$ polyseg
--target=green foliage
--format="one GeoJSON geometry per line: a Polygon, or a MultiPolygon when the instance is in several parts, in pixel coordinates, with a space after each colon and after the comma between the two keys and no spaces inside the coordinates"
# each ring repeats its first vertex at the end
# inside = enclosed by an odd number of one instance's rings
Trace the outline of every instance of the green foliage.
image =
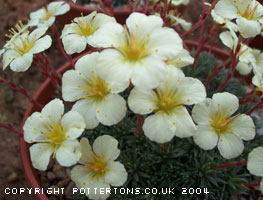
{"type": "MultiPolygon", "coordinates": [[[[245,167],[232,167],[216,169],[210,167],[228,162],[233,162],[247,159],[248,153],[255,147],[259,145],[263,145],[263,137],[257,135],[254,141],[245,142],[246,149],[242,155],[235,159],[231,160],[225,160],[219,153],[217,149],[206,151],[201,149],[194,143],[192,138],[185,138],[183,139],[176,137],[164,146],[151,141],[142,134],[137,134],[133,131],[137,123],[137,116],[128,111],[127,115],[123,121],[119,124],[111,127],[100,125],[94,130],[86,130],[81,137],[87,137],[91,143],[100,135],[109,134],[118,140],[121,153],[118,159],[125,167],[128,173],[128,181],[121,187],[132,188],[157,188],[159,192],[166,188],[173,188],[173,193],[167,194],[123,194],[112,194],[109,199],[114,200],[127,200],[131,199],[140,200],[169,200],[216,199],[237,199],[236,194],[240,194],[249,195],[249,191],[242,184],[252,179],[245,167]],[[202,188],[202,194],[190,194],[190,188],[202,188]],[[183,194],[183,188],[187,188],[187,194],[183,194]],[[209,193],[205,194],[205,187],[209,193]]],[[[190,66],[184,68],[184,72],[187,76],[191,76],[199,79],[204,83],[208,74],[212,72],[214,66],[217,61],[210,53],[202,53],[198,59],[193,71],[190,66]]],[[[224,90],[236,95],[240,98],[245,95],[245,89],[238,79],[232,79],[224,90]]],[[[212,97],[221,81],[225,79],[226,75],[226,71],[221,71],[218,76],[213,79],[207,89],[208,97],[212,97]]],[[[86,196],[78,194],[75,198],[83,200],[86,196]]],[[[124,95],[127,99],[128,90],[124,95]]],[[[246,106],[242,109],[246,110],[246,106]]]]}

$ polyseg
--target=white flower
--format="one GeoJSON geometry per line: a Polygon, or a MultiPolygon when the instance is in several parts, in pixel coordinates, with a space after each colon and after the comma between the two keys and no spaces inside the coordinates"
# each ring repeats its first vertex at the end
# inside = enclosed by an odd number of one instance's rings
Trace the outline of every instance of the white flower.
{"type": "Polygon", "coordinates": [[[192,24],[193,23],[188,22],[182,18],[174,16],[169,16],[169,17],[172,21],[173,25],[172,23],[172,26],[180,25],[185,31],[187,31],[191,28],[192,24]]]}
{"type": "Polygon", "coordinates": [[[197,131],[193,137],[195,143],[203,149],[207,150],[212,149],[216,146],[218,147],[220,153],[224,158],[229,159],[234,158],[238,156],[243,152],[244,146],[242,139],[246,141],[254,139],[255,133],[255,126],[251,117],[247,115],[243,114],[231,116],[236,112],[238,108],[239,104],[238,98],[234,95],[226,92],[222,93],[217,93],[213,95],[212,99],[208,98],[199,104],[195,105],[192,111],[192,115],[194,120],[197,124],[197,131]]]}
{"type": "MultiPolygon", "coordinates": [[[[239,62],[236,68],[239,73],[243,75],[246,75],[250,73],[252,69],[253,64],[256,63],[256,59],[254,55],[253,54],[253,49],[244,44],[242,42],[239,50],[237,53],[237,57],[238,55],[239,62]]],[[[225,45],[230,48],[233,52],[235,52],[238,45],[238,39],[236,33],[231,29],[229,29],[230,31],[221,32],[219,36],[224,45],[225,45]]]]}
{"type": "Polygon", "coordinates": [[[168,67],[172,67],[173,66],[179,68],[181,68],[189,65],[194,63],[194,58],[190,55],[188,51],[184,49],[182,49],[179,53],[175,54],[172,54],[172,52],[169,56],[168,54],[166,61],[165,59],[164,61],[168,67]]]}
{"type": "Polygon", "coordinates": [[[254,175],[263,177],[263,147],[256,147],[258,148],[254,148],[249,154],[248,157],[247,168],[251,174],[255,174],[254,175]]]}
{"type": "Polygon", "coordinates": [[[32,24],[39,27],[48,27],[52,26],[55,21],[55,17],[59,15],[63,15],[64,14],[70,10],[70,6],[66,3],[63,1],[55,1],[57,2],[52,2],[47,5],[47,7],[44,7],[34,12],[30,13],[30,19],[32,24]]]}
{"type": "Polygon", "coordinates": [[[191,0],[172,0],[171,3],[171,5],[175,6],[184,5],[188,5],[190,1],[191,0]]]}
{"type": "Polygon", "coordinates": [[[41,52],[47,49],[51,46],[52,40],[51,42],[51,37],[47,35],[43,37],[42,37],[46,32],[47,28],[38,28],[29,34],[26,32],[21,35],[14,40],[10,46],[6,48],[5,52],[3,54],[3,69],[4,69],[10,64],[11,71],[12,70],[18,72],[24,72],[30,67],[33,60],[33,54],[36,54],[41,52]]]}
{"type": "Polygon", "coordinates": [[[254,37],[260,33],[261,31],[261,26],[260,21],[262,20],[263,12],[263,7],[260,3],[255,0],[220,0],[216,5],[214,10],[217,15],[221,16],[230,20],[236,19],[236,24],[237,22],[238,29],[242,36],[246,38],[250,37],[254,37]]]}
{"type": "Polygon", "coordinates": [[[165,78],[167,69],[163,60],[167,59],[167,55],[173,52],[175,54],[180,52],[183,48],[181,39],[177,33],[171,28],[163,27],[163,22],[161,18],[153,15],[149,16],[135,12],[130,15],[126,21],[127,27],[116,23],[108,23],[104,25],[99,29],[97,34],[93,37],[94,46],[101,47],[113,47],[110,49],[103,50],[100,62],[105,66],[102,73],[109,74],[110,79],[122,82],[131,79],[132,83],[137,87],[150,88],[156,88],[165,78]]]}
{"type": "Polygon", "coordinates": [[[90,191],[86,190],[86,195],[89,199],[98,200],[104,200],[108,198],[110,194],[106,192],[102,194],[99,192],[101,187],[105,191],[110,188],[110,185],[115,186],[120,186],[124,184],[127,179],[127,173],[123,165],[119,162],[115,161],[119,155],[120,151],[117,146],[118,146],[118,141],[111,136],[107,135],[103,135],[95,139],[93,144],[93,148],[91,148],[88,138],[82,138],[80,142],[81,151],[82,155],[79,161],[82,165],[78,165],[73,168],[71,172],[71,178],[76,184],[77,188],[89,188],[90,191]],[[95,188],[98,188],[96,193],[95,188]]]}
{"type": "Polygon", "coordinates": [[[198,79],[188,77],[184,77],[184,74],[178,69],[174,67],[169,67],[166,80],[157,88],[155,90],[139,88],[135,87],[131,92],[128,99],[128,105],[133,112],[144,115],[154,112],[154,114],[147,117],[143,125],[143,130],[146,136],[152,141],[160,143],[165,143],[171,140],[175,135],[182,138],[192,136],[196,129],[195,125],[186,108],[184,105],[191,105],[199,103],[205,99],[206,95],[205,87],[203,85],[198,79]]]}
{"type": "Polygon", "coordinates": [[[96,10],[90,14],[89,15],[75,18],[71,24],[68,24],[63,28],[61,37],[65,50],[68,54],[79,53],[85,50],[87,43],[91,45],[93,44],[92,42],[93,38],[96,34],[99,29],[103,24],[111,22],[111,23],[115,23],[116,21],[114,18],[101,13],[97,14],[96,10]]]}
{"type": "Polygon", "coordinates": [[[72,110],[76,111],[83,115],[86,122],[87,129],[91,129],[96,127],[100,122],[105,125],[111,125],[116,124],[124,118],[127,109],[125,100],[118,94],[123,91],[129,86],[129,82],[124,82],[106,81],[106,75],[100,73],[98,69],[103,67],[98,65],[98,61],[99,53],[95,53],[89,54],[84,56],[78,60],[75,66],[76,70],[72,70],[68,71],[63,75],[62,80],[62,96],[65,101],[77,101],[73,106],[72,110]]]}
{"type": "Polygon", "coordinates": [[[263,74],[261,73],[256,73],[254,77],[252,79],[253,86],[254,84],[258,89],[259,90],[262,92],[263,92],[263,74]]]}
{"type": "Polygon", "coordinates": [[[59,164],[63,166],[72,166],[80,159],[79,143],[77,139],[82,133],[85,128],[85,124],[84,120],[80,114],[76,112],[72,111],[67,112],[64,116],[64,106],[62,101],[58,99],[55,99],[50,102],[43,108],[41,112],[35,112],[27,119],[23,128],[24,132],[24,138],[26,142],[31,143],[35,143],[30,148],[30,154],[33,166],[40,170],[46,170],[49,162],[50,157],[53,153],[53,158],[57,157],[56,158],[59,164]]]}
{"type": "Polygon", "coordinates": [[[263,71],[263,54],[260,50],[256,49],[252,49],[252,55],[254,56],[254,60],[253,61],[255,62],[252,62],[252,66],[253,68],[254,74],[261,73],[262,75],[263,71]]]}
{"type": "Polygon", "coordinates": [[[248,75],[252,70],[252,65],[250,63],[244,62],[239,61],[236,67],[236,70],[242,75],[248,75]]]}

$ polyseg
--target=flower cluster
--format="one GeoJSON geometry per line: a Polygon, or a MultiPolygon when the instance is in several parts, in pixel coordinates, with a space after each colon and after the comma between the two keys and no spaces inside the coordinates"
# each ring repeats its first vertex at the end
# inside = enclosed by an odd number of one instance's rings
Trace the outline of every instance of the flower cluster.
{"type": "MultiPolygon", "coordinates": [[[[245,2],[236,0],[219,0],[210,11],[213,18],[220,27],[228,30],[220,33],[219,38],[232,52],[232,61],[226,78],[220,82],[217,89],[212,94],[208,91],[210,79],[216,76],[220,71],[215,65],[214,72],[207,72],[208,77],[206,82],[194,75],[188,76],[185,69],[190,66],[192,73],[197,62],[197,58],[206,40],[201,38],[200,47],[193,58],[183,37],[191,33],[191,24],[180,18],[173,9],[180,5],[187,5],[190,0],[174,0],[169,3],[155,2],[153,8],[156,12],[149,15],[138,12],[132,12],[126,20],[126,25],[119,24],[114,17],[95,11],[85,16],[81,14],[64,27],[60,36],[54,23],[56,16],[64,14],[70,10],[69,5],[62,1],[56,1],[31,14],[29,23],[25,26],[20,21],[16,29],[11,29],[10,39],[0,52],[3,57],[3,70],[8,67],[15,72],[24,72],[34,63],[42,68],[43,72],[57,87],[58,93],[64,102],[58,98],[52,100],[42,108],[41,112],[35,112],[27,118],[23,127],[24,140],[31,145],[29,149],[33,167],[39,170],[46,170],[51,157],[64,167],[73,167],[71,171],[71,177],[78,188],[91,188],[86,194],[90,199],[101,200],[109,198],[109,193],[100,194],[95,192],[92,188],[102,188],[107,189],[111,186],[123,186],[128,179],[127,166],[116,160],[121,153],[118,140],[111,135],[111,127],[115,125],[120,126],[123,119],[137,117],[138,127],[134,131],[145,136],[144,141],[159,144],[165,149],[166,143],[172,143],[178,139],[191,140],[197,149],[211,150],[217,147],[223,159],[231,159],[236,158],[242,154],[246,145],[243,141],[252,141],[256,135],[256,129],[253,119],[249,115],[256,109],[263,107],[261,102],[246,113],[240,109],[241,100],[229,91],[221,91],[233,76],[236,69],[243,75],[250,74],[253,70],[254,76],[250,83],[255,85],[261,93],[260,98],[262,102],[263,84],[263,53],[259,50],[249,47],[247,38],[256,36],[261,33],[263,24],[263,7],[255,0],[250,0],[245,2]],[[52,41],[50,35],[45,35],[50,26],[57,38],[61,52],[70,63],[72,68],[60,76],[42,52],[51,46],[52,41]],[[101,126],[107,126],[109,131],[104,135],[96,137],[91,148],[90,142],[92,139],[84,133],[101,126]],[[177,33],[178,25],[183,26],[184,34],[177,33]],[[84,53],[74,59],[70,56],[78,53],[84,53]],[[165,8],[157,10],[159,4],[165,8]],[[63,108],[65,103],[68,109],[63,108]]],[[[262,147],[258,147],[249,154],[247,167],[250,172],[258,176],[263,176],[262,169],[262,147]]],[[[252,95],[258,93],[253,91],[252,95]]]]}

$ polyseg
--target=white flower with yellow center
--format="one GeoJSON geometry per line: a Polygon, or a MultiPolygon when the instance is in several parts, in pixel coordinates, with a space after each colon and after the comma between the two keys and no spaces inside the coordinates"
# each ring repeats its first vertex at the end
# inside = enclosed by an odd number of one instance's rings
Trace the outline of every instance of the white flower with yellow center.
{"type": "Polygon", "coordinates": [[[118,94],[126,89],[129,85],[128,81],[123,83],[112,81],[106,81],[105,74],[101,74],[99,70],[102,66],[98,65],[98,59],[100,55],[97,52],[84,56],[78,60],[75,66],[75,70],[68,71],[63,75],[62,80],[62,93],[64,101],[77,101],[73,106],[72,110],[79,112],[85,118],[86,124],[87,129],[91,129],[96,127],[100,122],[103,124],[108,126],[116,124],[121,121],[124,117],[127,109],[125,100],[118,94]]]}
{"type": "Polygon", "coordinates": [[[236,19],[236,23],[238,27],[238,29],[242,36],[246,38],[250,37],[254,37],[260,33],[261,31],[261,24],[263,13],[263,7],[260,3],[255,0],[220,0],[216,5],[214,9],[214,10],[217,15],[221,16],[230,20],[236,19]]]}
{"type": "Polygon", "coordinates": [[[213,95],[212,99],[208,98],[199,104],[195,105],[192,111],[192,115],[194,120],[197,124],[197,130],[193,137],[194,141],[197,145],[203,149],[207,150],[212,149],[216,146],[218,147],[220,153],[224,158],[229,159],[234,158],[238,156],[243,152],[244,146],[242,140],[248,141],[253,139],[255,135],[255,126],[251,117],[247,115],[243,114],[239,114],[232,116],[238,109],[239,103],[238,99],[235,95],[225,92],[223,93],[218,93],[213,95]]]}
{"type": "Polygon", "coordinates": [[[67,12],[70,10],[70,6],[66,3],[63,1],[55,1],[57,2],[52,2],[47,5],[47,7],[44,7],[34,12],[30,13],[30,20],[33,25],[40,27],[48,27],[52,26],[55,21],[56,16],[65,14],[67,12]]]}
{"type": "Polygon", "coordinates": [[[100,61],[105,68],[103,68],[103,73],[108,74],[111,80],[126,81],[130,79],[136,87],[151,88],[157,87],[165,78],[167,69],[163,60],[167,59],[167,55],[171,53],[177,54],[183,49],[181,37],[171,28],[163,27],[163,22],[161,18],[153,15],[149,16],[135,12],[128,17],[126,21],[127,26],[122,26],[117,23],[108,23],[104,25],[99,29],[97,34],[93,37],[94,46],[99,47],[112,47],[109,49],[104,50],[100,53],[102,54],[100,61]]]}
{"type": "MultiPolygon", "coordinates": [[[[249,74],[250,73],[252,69],[253,63],[256,63],[256,59],[254,55],[253,54],[253,49],[242,43],[241,44],[239,51],[237,52],[237,56],[239,61],[236,67],[236,69],[240,74],[245,75],[249,74]]],[[[220,33],[219,37],[223,43],[225,45],[230,48],[233,52],[235,52],[238,45],[238,39],[236,33],[231,29],[228,30],[230,31],[227,31],[220,33]]]]}
{"type": "Polygon", "coordinates": [[[33,54],[36,54],[41,52],[47,49],[51,46],[52,41],[50,36],[46,35],[47,36],[42,37],[46,32],[47,28],[38,28],[29,34],[26,32],[16,38],[9,47],[5,47],[7,48],[3,54],[3,69],[7,69],[5,68],[10,64],[11,71],[12,70],[18,72],[24,72],[30,67],[33,60],[33,54]]]}
{"type": "Polygon", "coordinates": [[[58,99],[55,99],[50,102],[43,108],[41,112],[36,112],[31,115],[26,121],[23,128],[24,132],[24,138],[26,142],[31,143],[35,143],[30,148],[30,154],[33,166],[37,169],[42,170],[46,170],[52,153],[54,159],[55,157],[59,164],[66,167],[74,165],[78,161],[80,157],[79,143],[77,139],[82,133],[85,128],[85,123],[83,117],[78,113],[73,111],[69,111],[64,116],[64,106],[62,101],[58,99]]]}
{"type": "MultiPolygon", "coordinates": [[[[256,147],[258,148],[254,148],[249,154],[248,157],[247,168],[251,174],[258,176],[263,177],[263,147],[256,147]]],[[[263,178],[262,181],[260,183],[260,189],[263,194],[263,178]]]]}
{"type": "Polygon", "coordinates": [[[68,54],[79,53],[85,50],[87,44],[93,45],[93,38],[96,34],[99,29],[103,24],[111,22],[111,23],[115,23],[117,21],[112,17],[108,16],[104,14],[98,13],[95,11],[90,14],[86,16],[78,17],[73,20],[71,24],[68,24],[63,28],[61,37],[65,50],[68,54]]]}
{"type": "Polygon", "coordinates": [[[147,117],[142,127],[145,134],[150,140],[160,143],[165,143],[170,141],[175,135],[178,137],[189,137],[193,135],[196,129],[196,127],[185,106],[186,105],[191,105],[199,103],[205,99],[206,95],[205,87],[203,85],[198,79],[188,77],[184,77],[184,74],[178,69],[174,67],[169,67],[167,77],[163,83],[159,87],[154,90],[148,89],[144,89],[135,87],[131,92],[128,99],[128,105],[133,112],[142,115],[154,112],[154,114],[147,117]]]}
{"type": "Polygon", "coordinates": [[[88,138],[82,138],[80,142],[81,152],[82,154],[79,163],[81,164],[74,167],[71,172],[71,178],[76,184],[77,188],[89,188],[89,190],[86,190],[86,195],[89,199],[98,200],[104,200],[108,198],[110,194],[106,192],[103,193],[97,192],[101,190],[105,191],[110,188],[110,185],[115,186],[122,186],[126,182],[127,178],[127,173],[123,165],[119,162],[115,161],[121,152],[118,148],[118,141],[111,136],[107,135],[103,135],[96,138],[93,144],[93,148],[91,148],[88,138]],[[94,189],[97,188],[97,191],[94,189]]]}

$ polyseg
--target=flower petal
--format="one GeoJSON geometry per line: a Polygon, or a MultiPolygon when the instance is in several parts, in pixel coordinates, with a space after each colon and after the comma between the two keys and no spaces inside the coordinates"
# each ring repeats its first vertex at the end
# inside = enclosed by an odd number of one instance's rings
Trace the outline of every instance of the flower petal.
{"type": "Polygon", "coordinates": [[[77,163],[77,162],[81,156],[81,154],[78,140],[66,140],[60,145],[56,153],[56,159],[60,165],[67,167],[71,166],[77,163]]]}
{"type": "Polygon", "coordinates": [[[137,87],[144,88],[154,88],[158,87],[165,78],[167,70],[164,63],[160,58],[153,56],[149,56],[134,65],[134,68],[131,76],[131,80],[133,84],[137,87]]]}
{"type": "Polygon", "coordinates": [[[158,29],[151,33],[149,39],[148,43],[149,47],[153,49],[153,52],[164,59],[166,59],[166,56],[170,54],[172,52],[176,54],[180,53],[181,50],[182,52],[183,47],[182,40],[176,31],[171,28],[163,27],[165,28],[158,29]]]}
{"type": "Polygon", "coordinates": [[[51,37],[48,35],[46,35],[46,36],[42,38],[37,40],[34,45],[32,49],[30,49],[29,53],[36,54],[46,50],[47,49],[51,46],[52,42],[51,37]]]}
{"type": "Polygon", "coordinates": [[[175,135],[178,137],[183,138],[193,136],[196,130],[196,127],[193,121],[186,108],[185,107],[181,107],[176,109],[172,116],[174,123],[176,127],[175,135]]]}
{"type": "Polygon", "coordinates": [[[24,135],[24,140],[29,143],[35,142],[45,139],[45,136],[40,133],[42,132],[48,132],[48,130],[46,126],[46,122],[45,119],[44,119],[39,116],[43,116],[40,114],[42,113],[36,112],[29,117],[27,119],[23,127],[24,135]]]}
{"type": "Polygon", "coordinates": [[[12,71],[19,72],[23,72],[25,71],[31,66],[33,58],[33,55],[29,53],[27,53],[22,56],[16,58],[11,62],[10,67],[12,71]]]}
{"type": "Polygon", "coordinates": [[[76,62],[75,67],[76,71],[81,72],[82,74],[80,77],[92,78],[92,74],[95,72],[97,72],[98,68],[97,64],[99,56],[100,56],[98,52],[93,52],[95,53],[88,54],[82,57],[76,62]]]}
{"type": "Polygon", "coordinates": [[[77,34],[69,34],[62,38],[62,41],[65,51],[70,55],[74,53],[79,53],[86,49],[87,42],[85,36],[81,36],[77,34]]]}
{"type": "Polygon", "coordinates": [[[59,124],[62,117],[64,113],[64,105],[61,99],[55,99],[51,101],[42,109],[41,114],[47,119],[49,119],[49,124],[55,123],[53,124],[59,124]]]}
{"type": "Polygon", "coordinates": [[[196,144],[200,147],[205,150],[209,150],[214,148],[217,145],[218,141],[218,134],[214,131],[212,127],[208,125],[199,125],[198,124],[196,133],[194,133],[193,137],[195,144],[196,144]]]}
{"type": "Polygon", "coordinates": [[[110,126],[116,124],[122,120],[125,117],[127,109],[125,100],[119,95],[115,94],[110,94],[105,97],[104,97],[103,101],[99,104],[97,108],[96,115],[98,119],[102,124],[110,126]]]}
{"type": "Polygon", "coordinates": [[[254,148],[249,154],[248,157],[247,168],[251,174],[258,176],[263,176],[263,147],[256,147],[258,148],[254,148]]]}
{"type": "Polygon", "coordinates": [[[72,181],[74,181],[77,187],[80,188],[84,188],[84,186],[89,179],[89,173],[88,169],[81,165],[78,165],[74,167],[71,171],[71,177],[72,181]]]}
{"type": "Polygon", "coordinates": [[[148,114],[152,112],[153,110],[157,108],[155,101],[157,100],[157,98],[156,94],[153,90],[149,89],[142,89],[135,87],[134,87],[130,94],[128,98],[128,104],[130,108],[134,113],[139,114],[148,114]]]}
{"type": "Polygon", "coordinates": [[[86,165],[84,164],[89,164],[92,159],[93,161],[93,151],[90,144],[88,139],[84,137],[82,137],[80,141],[80,145],[81,157],[79,161],[79,163],[86,165]]]}
{"type": "Polygon", "coordinates": [[[3,61],[2,59],[3,65],[3,70],[5,70],[8,65],[15,59],[18,57],[20,57],[19,53],[17,51],[10,49],[8,49],[3,55],[3,61]]]}
{"type": "Polygon", "coordinates": [[[125,44],[126,39],[125,38],[125,34],[124,29],[120,24],[116,23],[105,23],[107,24],[103,24],[96,32],[97,33],[93,35],[91,40],[89,40],[89,43],[94,47],[100,47],[104,48],[111,47],[117,48],[123,44],[125,44]]]}
{"type": "Polygon", "coordinates": [[[72,108],[72,111],[76,111],[82,115],[84,119],[86,124],[86,128],[88,129],[92,129],[98,126],[99,122],[96,116],[96,114],[97,104],[92,102],[93,101],[85,100],[80,100],[75,103],[72,108]]]}
{"type": "Polygon", "coordinates": [[[199,124],[205,124],[209,125],[210,124],[211,116],[215,116],[217,111],[215,106],[213,100],[209,98],[206,98],[205,100],[200,103],[195,105],[192,110],[192,116],[195,122],[199,124]]]}
{"type": "Polygon", "coordinates": [[[62,96],[65,101],[70,101],[72,102],[82,98],[83,96],[87,95],[87,91],[82,87],[80,86],[84,86],[87,84],[83,78],[79,74],[76,70],[69,70],[64,73],[62,79],[62,96]]]}
{"type": "Polygon", "coordinates": [[[186,105],[190,105],[199,103],[205,99],[206,97],[206,90],[204,86],[200,80],[193,78],[189,77],[185,77],[180,83],[178,86],[178,93],[180,94],[177,100],[179,104],[179,102],[182,104],[186,105]]]}
{"type": "Polygon", "coordinates": [[[48,144],[44,143],[38,143],[40,144],[36,144],[32,145],[29,149],[30,151],[30,155],[33,167],[39,170],[45,171],[46,170],[49,163],[50,157],[54,151],[54,149],[53,145],[48,144]]]}
{"type": "Polygon", "coordinates": [[[98,69],[100,76],[104,79],[109,81],[120,82],[125,82],[129,81],[130,78],[132,73],[133,68],[129,61],[125,61],[123,55],[118,51],[114,49],[106,49],[101,52],[98,61],[98,69]]]}
{"type": "Polygon", "coordinates": [[[105,182],[113,186],[121,186],[126,182],[128,175],[124,167],[124,165],[119,162],[113,161],[115,162],[110,161],[107,166],[108,171],[105,174],[105,182]]]}
{"type": "Polygon", "coordinates": [[[221,113],[229,116],[236,112],[239,106],[239,102],[238,98],[234,95],[227,92],[222,92],[224,93],[218,93],[214,94],[212,98],[216,107],[221,113]]]}
{"type": "Polygon", "coordinates": [[[67,139],[75,139],[79,137],[82,133],[84,130],[86,126],[85,122],[82,116],[77,112],[73,111],[69,111],[62,117],[61,122],[64,131],[65,129],[66,131],[65,136],[66,134],[67,139]]]}
{"type": "Polygon", "coordinates": [[[224,17],[231,19],[233,19],[237,17],[237,15],[238,11],[236,6],[233,2],[232,0],[221,0],[216,4],[214,9],[216,14],[221,16],[224,17]]]}
{"type": "Polygon", "coordinates": [[[253,121],[251,117],[247,115],[243,114],[241,114],[241,115],[232,120],[230,124],[229,129],[231,130],[238,136],[242,139],[246,141],[251,140],[255,137],[256,132],[255,131],[255,126],[253,121]]]}
{"type": "Polygon", "coordinates": [[[242,141],[239,137],[234,134],[230,133],[224,133],[219,136],[218,148],[221,155],[226,159],[230,159],[238,157],[242,153],[244,149],[244,145],[242,141]]]}
{"type": "Polygon", "coordinates": [[[238,29],[241,34],[244,38],[254,37],[259,34],[260,34],[261,28],[260,23],[258,21],[254,20],[247,20],[247,19],[240,16],[241,17],[238,17],[236,21],[238,26],[238,29]]]}
{"type": "Polygon", "coordinates": [[[118,141],[113,137],[108,135],[104,135],[96,138],[93,144],[93,149],[95,154],[99,157],[104,159],[105,160],[110,160],[114,161],[119,156],[120,152],[120,151],[118,148],[118,141]]]}
{"type": "Polygon", "coordinates": [[[48,4],[48,12],[53,13],[55,16],[64,14],[70,10],[70,8],[69,4],[66,3],[62,1],[58,1],[56,2],[52,2],[48,4]]]}
{"type": "Polygon", "coordinates": [[[175,135],[176,127],[172,120],[165,114],[157,113],[153,115],[147,117],[144,122],[143,127],[142,127],[146,137],[147,137],[152,141],[159,143],[165,143],[170,141],[175,135]]]}

